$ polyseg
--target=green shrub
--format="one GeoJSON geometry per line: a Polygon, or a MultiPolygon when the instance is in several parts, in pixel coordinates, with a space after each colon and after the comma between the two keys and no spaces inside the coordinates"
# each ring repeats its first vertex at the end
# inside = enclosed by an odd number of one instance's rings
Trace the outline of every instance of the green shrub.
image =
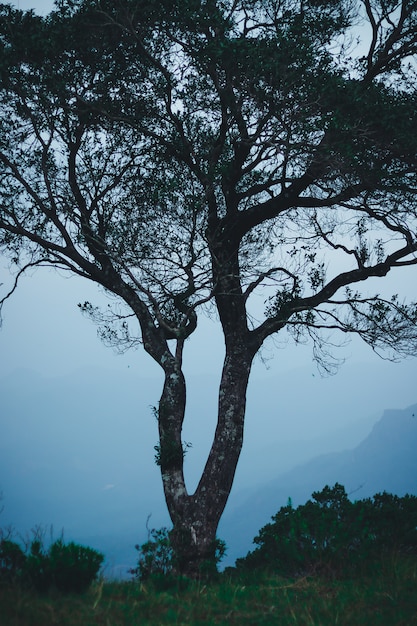
{"type": "Polygon", "coordinates": [[[24,583],[34,587],[38,592],[46,592],[51,587],[53,582],[48,555],[44,551],[42,540],[36,539],[31,543],[29,555],[27,556],[23,572],[23,581],[24,583]]]}
{"type": "Polygon", "coordinates": [[[294,509],[290,502],[273,517],[272,522],[261,529],[254,542],[258,547],[245,558],[237,560],[236,567],[246,569],[266,569],[286,575],[302,575],[317,572],[334,576],[346,575],[371,566],[372,561],[389,552],[398,551],[417,554],[417,497],[407,496],[402,498],[385,493],[376,495],[371,499],[350,502],[343,486],[337,483],[332,489],[328,485],[320,492],[315,492],[307,503],[294,509]]]}
{"type": "MultiPolygon", "coordinates": [[[[178,582],[176,562],[175,554],[171,544],[170,535],[170,531],[165,527],[158,529],[153,529],[148,531],[148,541],[140,545],[136,545],[135,548],[139,553],[138,564],[136,568],[130,570],[130,573],[142,583],[151,579],[156,585],[160,589],[168,587],[178,582]]],[[[214,548],[214,562],[208,561],[203,564],[201,574],[203,578],[212,578],[217,572],[217,565],[225,555],[226,551],[226,545],[223,540],[216,538],[214,548]]]]}
{"type": "Polygon", "coordinates": [[[139,552],[138,563],[137,567],[130,570],[130,573],[141,582],[147,581],[150,577],[167,577],[172,573],[173,567],[174,553],[170,541],[168,528],[164,527],[159,529],[151,529],[148,533],[148,540],[141,545],[135,545],[135,549],[139,552]]]}
{"type": "Polygon", "coordinates": [[[25,570],[28,581],[39,591],[43,592],[53,587],[64,593],[74,592],[79,593],[84,592],[97,577],[104,558],[102,554],[95,550],[72,542],[65,544],[61,538],[50,546],[47,552],[44,552],[41,542],[37,541],[32,542],[30,554],[27,558],[25,570]]]}
{"type": "Polygon", "coordinates": [[[72,542],[65,544],[59,539],[50,547],[48,556],[54,584],[60,591],[67,592],[82,592],[86,590],[96,578],[103,562],[104,556],[97,551],[91,548],[82,546],[72,542]]]}
{"type": "Polygon", "coordinates": [[[22,574],[26,559],[26,555],[17,543],[8,539],[2,538],[0,541],[0,585],[10,584],[18,580],[22,574]]]}
{"type": "Polygon", "coordinates": [[[53,587],[64,593],[74,592],[79,593],[85,591],[96,578],[104,559],[103,555],[97,551],[72,542],[65,544],[62,538],[51,544],[49,548],[45,550],[42,534],[38,532],[36,537],[25,552],[16,542],[4,538],[0,539],[0,585],[8,585],[17,583],[34,588],[37,592],[46,592],[53,587]]]}

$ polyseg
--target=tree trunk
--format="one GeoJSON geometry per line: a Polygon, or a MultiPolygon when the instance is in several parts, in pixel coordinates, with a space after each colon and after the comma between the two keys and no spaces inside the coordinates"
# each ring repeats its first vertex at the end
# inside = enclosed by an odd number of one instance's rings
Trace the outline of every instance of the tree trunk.
{"type": "Polygon", "coordinates": [[[178,371],[167,373],[159,407],[159,430],[160,436],[159,459],[166,501],[173,526],[171,540],[176,559],[176,566],[179,573],[194,578],[204,576],[215,570],[216,556],[216,534],[219,522],[229,496],[242,446],[247,387],[252,359],[245,341],[241,341],[226,355],[219,392],[218,421],[212,446],[201,479],[193,496],[187,493],[183,472],[183,463],[184,453],[181,434],[185,408],[185,383],[182,373],[178,371]]]}

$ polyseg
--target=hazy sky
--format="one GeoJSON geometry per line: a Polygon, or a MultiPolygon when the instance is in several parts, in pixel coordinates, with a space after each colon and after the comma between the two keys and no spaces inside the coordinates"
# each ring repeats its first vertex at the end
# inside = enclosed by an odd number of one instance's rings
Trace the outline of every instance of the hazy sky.
{"type": "Polygon", "coordinates": [[[18,1],[8,3],[22,10],[34,9],[36,13],[41,14],[45,14],[49,12],[54,6],[54,2],[51,0],[16,0],[18,1]]]}

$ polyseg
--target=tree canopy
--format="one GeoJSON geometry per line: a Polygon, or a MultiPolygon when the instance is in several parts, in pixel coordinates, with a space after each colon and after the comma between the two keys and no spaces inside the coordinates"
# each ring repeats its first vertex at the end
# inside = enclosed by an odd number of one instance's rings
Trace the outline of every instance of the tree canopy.
{"type": "Polygon", "coordinates": [[[368,279],[386,276],[393,269],[417,264],[417,212],[415,200],[417,181],[417,101],[416,94],[417,2],[376,0],[208,0],[158,1],[58,0],[55,11],[43,18],[1,4],[0,46],[1,104],[0,153],[0,248],[18,268],[17,279],[30,266],[52,265],[97,282],[120,300],[111,317],[86,302],[81,308],[102,324],[103,337],[110,343],[128,346],[138,341],[166,373],[158,414],[160,437],[159,457],[168,507],[175,527],[182,527],[175,544],[187,529],[190,544],[200,545],[197,531],[210,519],[211,541],[229,494],[242,443],[246,390],[252,360],[267,339],[286,329],[297,341],[312,338],[315,359],[330,368],[327,346],[332,333],[357,334],[376,351],[388,350],[388,354],[415,354],[417,343],[417,306],[394,295],[387,297],[366,289],[368,279]],[[201,314],[217,315],[225,338],[225,359],[219,395],[218,425],[211,452],[195,495],[188,494],[184,481],[181,433],[187,391],[181,367],[185,341],[193,335],[201,314]]]}

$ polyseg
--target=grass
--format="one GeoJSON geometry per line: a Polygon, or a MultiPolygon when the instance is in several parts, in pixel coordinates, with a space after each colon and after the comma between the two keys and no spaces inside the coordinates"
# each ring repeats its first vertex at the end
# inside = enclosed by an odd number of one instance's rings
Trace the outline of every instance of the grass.
{"type": "Polygon", "coordinates": [[[144,585],[134,582],[97,582],[84,595],[62,595],[51,592],[44,596],[16,587],[0,588],[0,626],[152,626],[174,624],[184,626],[216,625],[263,626],[269,625],[286,626],[321,626],[330,625],[374,626],[417,626],[417,561],[415,557],[403,557],[378,563],[374,572],[355,579],[332,580],[316,577],[301,578],[292,580],[266,574],[247,576],[225,573],[215,582],[208,584],[193,582],[159,590],[151,583],[144,585]]]}

